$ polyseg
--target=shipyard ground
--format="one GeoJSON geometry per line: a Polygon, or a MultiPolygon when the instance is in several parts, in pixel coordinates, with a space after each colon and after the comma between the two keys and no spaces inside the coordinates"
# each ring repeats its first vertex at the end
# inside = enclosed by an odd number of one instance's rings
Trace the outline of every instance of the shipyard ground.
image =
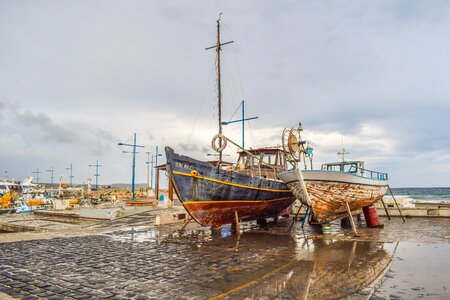
{"type": "Polygon", "coordinates": [[[450,258],[450,218],[413,218],[404,223],[398,217],[390,221],[382,217],[385,229],[370,229],[360,224],[358,237],[353,236],[351,228],[341,228],[339,222],[333,222],[331,235],[322,236],[320,227],[305,225],[304,233],[297,222],[289,232],[290,219],[262,227],[252,223],[242,223],[239,237],[228,225],[217,231],[191,223],[181,232],[182,223],[156,227],[153,222],[158,209],[148,209],[117,220],[74,224],[45,232],[0,233],[0,298],[41,299],[268,299],[326,299],[339,298],[362,299],[404,299],[421,298],[450,299],[450,258]]]}

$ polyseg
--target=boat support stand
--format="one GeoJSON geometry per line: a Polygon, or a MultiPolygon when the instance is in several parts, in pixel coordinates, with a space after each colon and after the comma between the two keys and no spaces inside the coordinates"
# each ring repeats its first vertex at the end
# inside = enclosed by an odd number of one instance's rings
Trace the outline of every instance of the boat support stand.
{"type": "Polygon", "coordinates": [[[296,221],[299,214],[303,206],[303,204],[301,204],[296,213],[295,216],[294,216],[290,226],[289,231],[291,230],[295,221],[296,221]]]}
{"type": "Polygon", "coordinates": [[[383,199],[383,198],[382,196],[381,201],[383,206],[387,217],[388,217],[388,220],[391,220],[391,218],[388,212],[387,208],[383,199]]]}
{"type": "Polygon", "coordinates": [[[185,231],[184,230],[187,226],[192,220],[192,218],[188,218],[188,219],[185,223],[181,229],[181,231],[185,231]]]}
{"type": "Polygon", "coordinates": [[[402,218],[404,224],[406,222],[404,217],[403,216],[400,208],[395,198],[391,189],[389,185],[388,184],[388,189],[396,205],[400,215],[402,218]]]}
{"type": "Polygon", "coordinates": [[[240,229],[239,219],[238,214],[236,209],[235,211],[236,226],[237,234],[237,238],[235,248],[235,252],[237,252],[239,251],[240,235],[241,234],[240,229]]]}
{"type": "Polygon", "coordinates": [[[346,206],[349,217],[354,234],[355,237],[358,237],[359,235],[356,228],[353,218],[353,217],[351,213],[350,207],[347,201],[345,201],[346,206]]]}

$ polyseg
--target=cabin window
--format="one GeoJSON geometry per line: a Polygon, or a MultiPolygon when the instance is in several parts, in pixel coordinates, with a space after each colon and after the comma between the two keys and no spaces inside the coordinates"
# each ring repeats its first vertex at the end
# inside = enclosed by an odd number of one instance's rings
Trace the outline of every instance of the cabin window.
{"type": "Polygon", "coordinates": [[[344,171],[347,172],[352,173],[356,173],[358,169],[357,164],[354,163],[350,164],[344,165],[344,171]]]}
{"type": "Polygon", "coordinates": [[[270,165],[275,165],[276,163],[276,154],[263,154],[262,157],[263,162],[270,165]]]}

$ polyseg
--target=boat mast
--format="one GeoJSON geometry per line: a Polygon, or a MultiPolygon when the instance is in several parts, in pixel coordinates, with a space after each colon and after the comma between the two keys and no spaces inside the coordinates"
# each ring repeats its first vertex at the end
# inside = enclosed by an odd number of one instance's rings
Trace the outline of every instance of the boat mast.
{"type": "MultiPolygon", "coordinates": [[[[233,41],[231,41],[223,43],[220,42],[220,25],[221,17],[222,13],[219,13],[219,19],[215,22],[217,22],[217,39],[216,44],[217,45],[206,48],[206,50],[213,49],[211,48],[216,48],[217,64],[217,87],[218,109],[218,118],[219,132],[220,136],[222,134],[222,130],[221,101],[222,96],[221,93],[221,71],[220,69],[221,65],[220,60],[220,56],[221,46],[228,44],[233,43],[233,41]]],[[[222,151],[220,151],[219,154],[219,166],[222,161],[222,151]]],[[[220,137],[219,142],[219,148],[222,147],[222,140],[220,137]]]]}
{"type": "MultiPolygon", "coordinates": [[[[217,59],[217,85],[218,89],[217,93],[218,99],[218,116],[219,134],[222,134],[222,126],[221,105],[221,73],[220,66],[221,68],[220,59],[220,53],[221,49],[220,38],[220,21],[222,13],[219,14],[219,18],[217,21],[217,41],[216,45],[217,59]]],[[[220,151],[219,156],[219,162],[223,161],[222,160],[222,151],[220,151]]],[[[219,139],[219,147],[222,147],[222,139],[219,139]]]]}

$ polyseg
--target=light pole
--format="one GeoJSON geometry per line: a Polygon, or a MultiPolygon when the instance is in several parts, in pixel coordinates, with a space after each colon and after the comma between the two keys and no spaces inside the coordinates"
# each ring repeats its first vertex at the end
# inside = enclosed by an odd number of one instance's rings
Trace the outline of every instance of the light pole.
{"type": "MultiPolygon", "coordinates": [[[[154,156],[155,156],[155,162],[154,169],[156,173],[156,169],[158,165],[158,157],[163,155],[159,153],[158,152],[158,146],[156,146],[155,154],[156,153],[154,156]]],[[[158,176],[154,176],[155,180],[155,190],[157,186],[157,179],[156,177],[158,176]]],[[[153,162],[153,159],[152,160],[153,162]]]]}
{"type": "Polygon", "coordinates": [[[119,143],[117,144],[120,146],[128,146],[133,148],[132,152],[133,156],[132,161],[132,197],[131,201],[134,201],[135,197],[134,193],[135,189],[135,164],[136,148],[139,147],[144,148],[145,146],[136,144],[136,133],[134,133],[134,142],[133,144],[119,143]]]}
{"type": "Polygon", "coordinates": [[[72,188],[72,180],[74,176],[72,174],[73,170],[72,165],[72,163],[71,163],[69,168],[66,168],[66,170],[70,170],[70,176],[69,174],[70,181],[70,185],[72,188]]]}
{"type": "Polygon", "coordinates": [[[36,174],[36,184],[40,183],[39,182],[39,174],[43,173],[38,169],[40,168],[37,168],[36,171],[33,171],[32,174],[36,174]]]}
{"type": "Polygon", "coordinates": [[[99,171],[99,167],[103,167],[102,166],[101,164],[100,166],[97,159],[95,164],[90,164],[89,167],[95,167],[96,169],[96,171],[94,175],[96,178],[96,190],[98,190],[98,177],[100,176],[99,171]]]}
{"type": "Polygon", "coordinates": [[[54,168],[52,165],[51,169],[45,171],[50,172],[51,172],[51,178],[50,176],[51,180],[51,184],[53,187],[54,172],[54,168]]]}
{"type": "Polygon", "coordinates": [[[147,191],[152,189],[153,173],[153,153],[151,156],[151,161],[150,158],[150,152],[145,152],[147,155],[147,159],[146,163],[147,167],[147,191]],[[151,180],[150,177],[150,164],[151,166],[151,180]]]}

